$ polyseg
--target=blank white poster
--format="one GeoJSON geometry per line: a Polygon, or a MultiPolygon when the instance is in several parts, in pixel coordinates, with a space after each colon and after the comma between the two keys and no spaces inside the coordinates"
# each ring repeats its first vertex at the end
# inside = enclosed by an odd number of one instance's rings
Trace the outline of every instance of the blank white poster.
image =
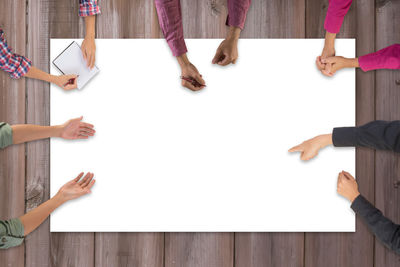
{"type": "MultiPolygon", "coordinates": [[[[331,78],[324,77],[315,67],[315,58],[322,51],[323,39],[242,39],[239,43],[239,58],[235,66],[223,67],[212,65],[211,61],[221,39],[187,39],[190,60],[202,74],[207,86],[203,91],[192,92],[180,86],[180,70],[164,39],[97,39],[97,65],[102,71],[81,91],[66,92],[55,86],[51,87],[51,125],[60,124],[71,118],[84,116],[84,121],[95,124],[96,137],[81,141],[51,140],[51,195],[55,194],[62,185],[84,171],[94,172],[96,181],[91,194],[66,204],[51,215],[51,232],[119,232],[123,231],[136,232],[219,232],[326,231],[355,232],[355,217],[349,202],[336,193],[337,174],[344,169],[355,175],[355,153],[353,148],[327,148],[322,150],[316,158],[308,162],[302,162],[297,154],[287,153],[289,148],[318,134],[330,133],[333,127],[355,125],[355,70],[342,70],[331,78]]],[[[336,43],[337,54],[347,57],[355,57],[355,39],[339,39],[336,43]]],[[[51,39],[51,61],[70,43],[73,39],[51,39]]],[[[57,70],[52,66],[51,73],[58,74],[57,70]]]]}

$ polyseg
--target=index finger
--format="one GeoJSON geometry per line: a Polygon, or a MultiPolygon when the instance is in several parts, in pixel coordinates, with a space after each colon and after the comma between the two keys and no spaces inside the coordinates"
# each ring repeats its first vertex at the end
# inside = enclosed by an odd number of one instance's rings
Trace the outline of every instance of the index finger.
{"type": "Polygon", "coordinates": [[[301,152],[302,151],[301,146],[302,145],[299,145],[295,146],[289,149],[288,152],[301,152]]]}
{"type": "Polygon", "coordinates": [[[84,127],[89,128],[91,129],[94,128],[94,125],[88,123],[82,122],[80,122],[80,127],[84,127]]]}

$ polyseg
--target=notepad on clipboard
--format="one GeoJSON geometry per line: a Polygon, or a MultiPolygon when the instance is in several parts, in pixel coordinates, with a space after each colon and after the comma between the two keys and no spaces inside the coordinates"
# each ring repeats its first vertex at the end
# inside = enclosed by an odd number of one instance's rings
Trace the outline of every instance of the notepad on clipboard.
{"type": "Polygon", "coordinates": [[[59,55],[52,61],[54,65],[63,75],[70,74],[74,74],[79,76],[77,79],[77,85],[78,89],[82,89],[99,71],[98,67],[94,65],[93,69],[87,68],[87,63],[84,59],[82,54],[81,47],[74,41],[59,55]]]}

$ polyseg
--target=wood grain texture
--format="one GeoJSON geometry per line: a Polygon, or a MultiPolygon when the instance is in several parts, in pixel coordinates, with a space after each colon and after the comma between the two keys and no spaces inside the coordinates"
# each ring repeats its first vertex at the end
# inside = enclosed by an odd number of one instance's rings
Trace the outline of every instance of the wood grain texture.
{"type": "MultiPolygon", "coordinates": [[[[96,233],[95,254],[95,266],[119,266],[123,267],[128,266],[147,266],[162,267],[164,254],[164,233],[96,233]]],[[[137,1],[123,1],[119,0],[115,1],[100,1],[102,14],[97,17],[97,38],[142,38],[159,37],[160,32],[154,6],[154,1],[141,0],[137,1]]]]}
{"type": "MultiPolygon", "coordinates": [[[[50,248],[51,266],[57,267],[66,266],[75,266],[90,267],[94,266],[94,233],[51,233],[50,248]]],[[[48,0],[49,10],[49,32],[50,38],[84,38],[85,26],[83,19],[78,16],[79,6],[79,1],[63,0],[48,0]]],[[[73,178],[74,177],[66,177],[66,181],[73,178]]],[[[85,171],[85,166],[82,166],[82,170],[85,171]]],[[[48,101],[48,107],[51,105],[48,101]]]]}
{"type": "Polygon", "coordinates": [[[299,267],[304,266],[304,233],[237,233],[235,236],[235,267],[271,267],[276,266],[299,267]]]}
{"type": "MultiPolygon", "coordinates": [[[[399,224],[400,222],[400,189],[394,186],[394,183],[400,180],[399,174],[400,162],[400,156],[391,152],[377,151],[376,156],[376,179],[375,183],[376,187],[375,201],[376,207],[380,209],[384,215],[399,224]]],[[[400,80],[400,72],[397,70],[378,70],[376,73],[376,118],[384,120],[399,120],[400,116],[400,86],[395,82],[400,80]]],[[[400,43],[400,1],[376,1],[376,50],[381,49],[394,43],[400,43]]],[[[376,239],[375,246],[375,266],[399,266],[400,256],[387,249],[376,239]]]]}
{"type": "Polygon", "coordinates": [[[95,267],[105,267],[114,266],[125,267],[132,266],[136,267],[143,266],[160,267],[164,266],[164,234],[160,233],[97,233],[96,236],[95,267]]]}
{"type": "MultiPolygon", "coordinates": [[[[356,221],[356,234],[346,233],[306,233],[305,248],[305,266],[373,266],[373,238],[361,221],[356,221]]],[[[338,37],[353,37],[357,36],[357,54],[371,52],[374,48],[374,1],[354,1],[350,10],[345,19],[338,37]]],[[[356,123],[359,125],[374,120],[374,73],[363,73],[358,69],[356,76],[357,83],[356,92],[357,105],[356,106],[356,123]]],[[[366,149],[357,149],[356,156],[356,174],[362,193],[369,199],[373,201],[374,197],[374,151],[366,149]]],[[[307,1],[307,37],[313,38],[318,37],[323,37],[325,33],[323,25],[327,8],[327,1],[319,2],[321,1],[307,1]]]]}
{"type": "MultiPolygon", "coordinates": [[[[0,151],[0,179],[1,183],[0,192],[0,219],[9,219],[21,216],[24,212],[25,206],[25,145],[12,146],[0,151]]],[[[1,71],[0,76],[0,120],[13,124],[25,123],[25,79],[14,80],[9,77],[8,73],[1,71]]],[[[3,0],[0,10],[0,27],[5,31],[8,44],[17,52],[21,54],[25,54],[26,29],[25,28],[25,1],[21,0],[3,0]]],[[[24,266],[24,245],[12,249],[0,251],[0,263],[4,266],[20,267],[24,266]]]]}
{"type": "MultiPolygon", "coordinates": [[[[305,13],[306,21],[306,38],[321,38],[325,36],[324,22],[328,7],[329,3],[329,0],[306,0],[306,15],[305,13]]],[[[342,25],[341,30],[337,35],[337,37],[355,38],[357,24],[356,23],[356,9],[357,1],[353,1],[352,5],[349,11],[345,17],[342,25]]]]}
{"type": "MultiPolygon", "coordinates": [[[[304,266],[304,233],[237,233],[235,236],[235,267],[245,267],[249,266],[253,267],[282,266],[304,266]]],[[[253,1],[250,9],[248,15],[245,28],[241,36],[252,38],[305,38],[305,0],[298,1],[285,0],[283,1],[253,1]]]]}
{"type": "Polygon", "coordinates": [[[234,263],[234,235],[230,233],[165,233],[165,267],[232,267],[234,263]]]}
{"type": "MultiPolygon", "coordinates": [[[[50,193],[49,184],[50,180],[49,165],[49,140],[39,140],[41,141],[31,142],[26,144],[26,212],[30,211],[48,199],[50,193]]],[[[30,0],[27,4],[27,55],[32,61],[35,66],[47,72],[49,71],[49,34],[48,1],[42,0],[30,0]]],[[[50,84],[40,81],[31,79],[27,79],[26,84],[26,122],[30,124],[49,125],[50,121],[49,107],[50,89],[50,84]]],[[[26,266],[33,267],[43,267],[50,266],[50,237],[49,218],[43,224],[26,238],[25,243],[25,250],[26,266]]]]}

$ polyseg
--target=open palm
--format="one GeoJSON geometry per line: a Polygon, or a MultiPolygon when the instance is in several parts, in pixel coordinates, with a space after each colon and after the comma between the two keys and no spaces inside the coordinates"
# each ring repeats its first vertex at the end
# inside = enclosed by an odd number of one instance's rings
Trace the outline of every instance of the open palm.
{"type": "Polygon", "coordinates": [[[84,178],[82,178],[84,174],[82,171],[75,179],[74,179],[70,181],[60,188],[59,192],[58,192],[64,201],[72,200],[89,193],[91,192],[91,189],[95,182],[94,178],[93,180],[94,174],[92,173],[87,173],[84,178]]]}
{"type": "Polygon", "coordinates": [[[89,136],[93,136],[95,132],[94,127],[93,125],[88,123],[82,122],[83,117],[72,119],[61,125],[62,129],[60,137],[66,139],[88,139],[89,136]]]}

